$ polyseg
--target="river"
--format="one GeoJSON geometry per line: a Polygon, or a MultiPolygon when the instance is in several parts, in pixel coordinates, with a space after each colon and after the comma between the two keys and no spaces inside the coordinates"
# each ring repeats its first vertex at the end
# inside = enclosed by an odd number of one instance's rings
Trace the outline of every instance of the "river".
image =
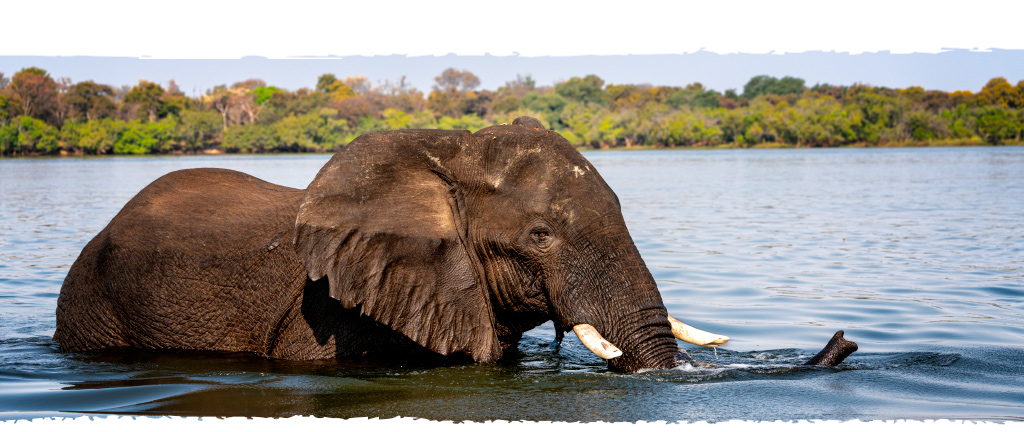
{"type": "Polygon", "coordinates": [[[304,188],[328,158],[323,155],[53,158],[0,160],[0,420],[86,414],[242,416],[410,417],[439,420],[644,421],[959,419],[1024,421],[1024,147],[951,148],[605,151],[584,153],[619,196],[631,234],[657,282],[670,313],[695,326],[733,338],[719,349],[686,347],[696,359],[715,366],[628,374],[611,372],[570,333],[556,351],[550,322],[528,333],[518,355],[493,365],[391,366],[351,362],[295,363],[232,355],[147,352],[61,354],[52,339],[56,298],[68,269],[84,246],[137,191],[162,174],[185,167],[233,168],[287,186],[304,188]],[[838,367],[797,367],[821,348],[838,329],[861,348],[838,367]]]}

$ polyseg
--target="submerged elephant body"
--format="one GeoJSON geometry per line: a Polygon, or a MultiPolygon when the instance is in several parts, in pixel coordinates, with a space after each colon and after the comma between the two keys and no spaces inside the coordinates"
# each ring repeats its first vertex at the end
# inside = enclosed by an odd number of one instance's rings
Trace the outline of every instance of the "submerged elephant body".
{"type": "Polygon", "coordinates": [[[58,301],[56,339],[64,352],[125,347],[243,352],[285,359],[314,359],[353,355],[376,349],[415,346],[398,340],[386,345],[380,342],[400,338],[355,312],[331,305],[325,284],[309,281],[292,245],[292,230],[305,191],[274,185],[239,172],[217,169],[190,169],[167,174],[142,190],[85,248],[66,279],[58,301]]]}
{"type": "Polygon", "coordinates": [[[444,356],[492,363],[517,344],[523,332],[552,319],[558,332],[574,328],[586,345],[620,371],[675,367],[677,349],[674,334],[711,347],[728,339],[701,333],[669,318],[655,283],[626,229],[617,198],[590,163],[560,136],[545,130],[535,119],[522,118],[510,125],[493,126],[477,132],[420,130],[374,133],[358,138],[328,161],[305,191],[275,185],[238,172],[215,169],[184,170],[168,174],[144,188],[85,248],[65,279],[58,302],[55,338],[66,352],[119,347],[246,352],[274,358],[307,360],[377,354],[444,356]]]}

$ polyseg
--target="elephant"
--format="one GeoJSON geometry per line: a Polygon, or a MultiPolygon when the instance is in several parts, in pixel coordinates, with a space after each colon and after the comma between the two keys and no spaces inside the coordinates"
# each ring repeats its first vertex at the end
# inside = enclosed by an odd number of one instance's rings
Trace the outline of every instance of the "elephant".
{"type": "MultiPolygon", "coordinates": [[[[669,316],[654,280],[628,232],[617,196],[593,167],[564,137],[545,128],[537,119],[524,117],[477,131],[399,130],[364,134],[334,154],[305,190],[276,185],[237,171],[207,168],[172,171],[143,188],[85,247],[68,272],[57,301],[55,338],[62,352],[129,348],[249,353],[274,359],[309,360],[370,356],[385,359],[396,356],[490,363],[515,350],[524,332],[552,320],[558,339],[571,328],[586,346],[617,371],[673,368],[689,358],[677,347],[676,338],[702,346],[720,346],[729,338],[698,330],[669,316]]],[[[833,355],[819,364],[836,364],[846,355],[833,355]]]]}

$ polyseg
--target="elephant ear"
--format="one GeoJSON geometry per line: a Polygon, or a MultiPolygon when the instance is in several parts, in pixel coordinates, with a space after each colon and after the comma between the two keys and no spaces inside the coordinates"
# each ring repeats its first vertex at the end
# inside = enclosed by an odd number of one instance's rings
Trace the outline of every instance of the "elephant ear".
{"type": "Polygon", "coordinates": [[[463,353],[480,362],[495,362],[501,355],[488,296],[475,260],[468,252],[460,192],[446,166],[473,139],[468,131],[405,130],[370,134],[358,138],[336,154],[321,170],[308,188],[296,220],[294,239],[296,251],[313,280],[328,276],[331,296],[347,308],[361,308],[361,313],[403,334],[422,346],[443,355],[463,353]]]}

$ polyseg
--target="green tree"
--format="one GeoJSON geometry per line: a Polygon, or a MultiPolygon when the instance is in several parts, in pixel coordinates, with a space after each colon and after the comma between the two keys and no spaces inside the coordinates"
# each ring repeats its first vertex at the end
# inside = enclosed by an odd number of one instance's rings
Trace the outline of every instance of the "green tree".
{"type": "Polygon", "coordinates": [[[87,122],[81,133],[78,144],[76,148],[83,150],[86,154],[105,154],[112,153],[115,144],[119,139],[126,126],[125,121],[109,118],[101,119],[103,120],[87,122]]]}
{"type": "Polygon", "coordinates": [[[692,106],[699,108],[703,108],[714,109],[720,107],[721,103],[717,93],[712,90],[706,90],[706,91],[696,94],[692,100],[692,106]]]}
{"type": "Polygon", "coordinates": [[[13,155],[17,154],[19,149],[18,144],[19,131],[17,125],[13,122],[5,120],[0,120],[0,156],[13,155]]]}
{"type": "Polygon", "coordinates": [[[805,88],[803,79],[796,78],[788,76],[779,79],[766,75],[758,75],[750,79],[744,86],[742,98],[749,100],[762,95],[797,95],[803,92],[805,88]]]}
{"type": "Polygon", "coordinates": [[[601,118],[597,128],[599,142],[606,143],[613,145],[619,141],[625,139],[627,132],[626,126],[624,128],[625,119],[621,117],[617,118],[609,115],[601,118]]]}
{"type": "Polygon", "coordinates": [[[505,86],[499,87],[495,93],[494,100],[492,108],[495,113],[505,114],[521,108],[521,103],[523,96],[536,89],[536,83],[530,74],[524,76],[518,74],[516,80],[506,82],[505,86]]]}
{"type": "Polygon", "coordinates": [[[777,82],[776,78],[766,75],[759,75],[753,77],[744,85],[742,97],[749,100],[761,95],[768,94],[768,90],[773,84],[777,82]]]}
{"type": "Polygon", "coordinates": [[[172,118],[143,123],[139,120],[129,121],[113,145],[113,152],[119,154],[134,154],[163,153],[172,150],[171,145],[176,136],[174,132],[176,123],[172,118]]]}
{"type": "Polygon", "coordinates": [[[772,86],[771,86],[768,93],[779,95],[789,95],[787,94],[799,95],[806,89],[804,80],[799,78],[785,76],[772,86]]]}
{"type": "Polygon", "coordinates": [[[593,103],[604,106],[608,104],[609,100],[607,93],[603,89],[604,85],[604,81],[597,76],[591,74],[582,78],[576,77],[571,78],[567,81],[562,82],[555,85],[555,91],[561,96],[568,100],[584,103],[593,103]]]}
{"type": "Polygon", "coordinates": [[[487,121],[473,114],[467,114],[457,118],[453,118],[445,116],[441,117],[438,121],[438,129],[457,130],[467,130],[471,132],[474,132],[487,126],[487,121]]]}
{"type": "Polygon", "coordinates": [[[90,80],[71,85],[63,97],[65,101],[71,108],[71,118],[75,120],[83,120],[90,121],[112,116],[116,111],[116,105],[112,98],[114,93],[113,88],[108,85],[98,84],[90,80]]]}
{"type": "Polygon", "coordinates": [[[30,67],[21,70],[12,76],[9,87],[14,96],[18,101],[23,115],[45,120],[50,117],[57,104],[57,84],[45,70],[34,67],[30,67]]]}
{"type": "Polygon", "coordinates": [[[724,142],[733,143],[737,146],[741,147],[745,147],[747,143],[744,138],[747,126],[744,115],[740,112],[736,110],[729,110],[719,109],[716,113],[720,119],[720,127],[722,131],[722,138],[724,142]]]}
{"type": "Polygon", "coordinates": [[[16,107],[8,97],[0,92],[0,121],[6,120],[16,116],[16,107]]]}
{"type": "Polygon", "coordinates": [[[216,142],[222,130],[221,118],[216,112],[187,110],[180,114],[176,127],[176,135],[180,137],[185,150],[194,152],[199,151],[216,142]]]}
{"type": "Polygon", "coordinates": [[[1020,126],[1010,111],[1001,106],[986,106],[979,109],[977,113],[977,126],[979,135],[987,142],[994,145],[1000,144],[1005,140],[1009,139],[1017,135],[1020,126]]]}
{"type": "Polygon", "coordinates": [[[321,109],[315,113],[308,113],[302,116],[290,116],[275,124],[274,129],[276,143],[274,151],[318,151],[335,150],[344,144],[346,136],[347,122],[341,119],[337,119],[337,112],[330,109],[321,109]]]}
{"type": "Polygon", "coordinates": [[[972,130],[974,129],[975,119],[971,114],[966,105],[961,104],[950,110],[943,110],[940,114],[944,124],[948,126],[951,136],[958,139],[969,139],[976,136],[972,130]]]}
{"type": "Polygon", "coordinates": [[[388,130],[393,130],[408,129],[411,123],[411,116],[399,110],[389,108],[384,110],[382,113],[382,119],[387,126],[388,130]]]}
{"type": "Polygon", "coordinates": [[[18,116],[5,125],[0,126],[0,154],[11,155],[51,154],[59,151],[59,131],[41,120],[27,116],[18,116]]]}
{"type": "Polygon", "coordinates": [[[256,97],[255,101],[258,105],[263,106],[267,104],[275,94],[283,93],[282,89],[272,86],[261,86],[251,90],[256,97]]]}
{"type": "Polygon", "coordinates": [[[163,98],[165,92],[163,88],[157,84],[144,80],[140,80],[138,84],[131,89],[124,97],[124,102],[136,105],[137,116],[146,118],[151,122],[156,121],[164,103],[163,98]]]}
{"type": "Polygon", "coordinates": [[[943,120],[940,116],[927,111],[915,111],[909,114],[909,124],[911,137],[916,140],[921,141],[933,140],[944,137],[948,134],[943,120]]]}
{"type": "Polygon", "coordinates": [[[551,129],[557,129],[563,127],[565,124],[561,122],[561,114],[564,108],[568,105],[568,101],[557,93],[549,92],[541,94],[535,90],[526,94],[523,98],[521,104],[523,108],[534,112],[540,114],[540,119],[551,129]]]}
{"type": "Polygon", "coordinates": [[[409,129],[437,129],[437,121],[434,115],[428,111],[423,110],[412,112],[409,116],[409,129]]]}
{"type": "Polygon", "coordinates": [[[671,106],[678,108],[682,106],[688,106],[692,108],[702,108],[715,109],[721,106],[719,94],[713,90],[705,89],[700,82],[688,85],[685,89],[680,89],[672,93],[667,97],[666,102],[671,106]]]}
{"type": "Polygon", "coordinates": [[[233,125],[223,132],[223,139],[221,147],[226,153],[264,153],[275,146],[274,134],[272,125],[233,125]]]}
{"type": "Polygon", "coordinates": [[[521,106],[521,99],[517,97],[507,95],[499,97],[492,105],[492,110],[496,113],[504,114],[519,109],[521,106]]]}
{"type": "Polygon", "coordinates": [[[336,77],[334,74],[327,73],[319,76],[315,87],[316,91],[323,93],[330,93],[336,91],[342,84],[336,77]]]}

